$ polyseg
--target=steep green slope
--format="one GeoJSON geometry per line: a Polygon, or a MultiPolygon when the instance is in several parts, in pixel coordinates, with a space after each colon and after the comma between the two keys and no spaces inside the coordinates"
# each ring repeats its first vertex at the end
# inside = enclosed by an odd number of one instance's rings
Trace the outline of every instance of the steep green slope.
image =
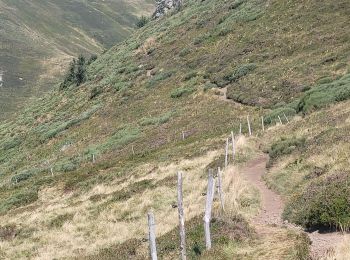
{"type": "MultiPolygon", "coordinates": [[[[25,102],[27,98],[34,94],[39,94],[49,86],[62,71],[62,66],[68,62],[72,56],[76,56],[80,53],[100,53],[104,48],[108,48],[125,39],[133,30],[138,17],[144,14],[149,15],[154,8],[152,0],[136,1],[132,2],[115,0],[109,1],[84,1],[80,0],[68,1],[39,1],[0,0],[0,72],[3,72],[3,83],[0,89],[0,96],[1,112],[12,112],[18,103],[25,102]]],[[[3,119],[4,114],[0,115],[3,119]]]]}
{"type": "MultiPolygon", "coordinates": [[[[18,236],[1,242],[4,257],[21,257],[28,256],[45,258],[94,255],[99,249],[134,239],[140,240],[145,234],[145,214],[152,207],[162,221],[161,235],[171,231],[177,223],[176,214],[170,206],[174,203],[176,179],[174,175],[180,168],[189,172],[186,198],[193,203],[191,218],[200,215],[203,200],[198,198],[205,188],[205,170],[210,163],[218,161],[223,149],[223,138],[232,130],[238,133],[239,125],[249,113],[255,134],[260,127],[260,116],[270,113],[270,108],[280,108],[304,96],[308,86],[325,77],[335,78],[349,70],[349,44],[346,25],[350,5],[349,1],[324,1],[321,6],[318,1],[304,1],[297,3],[285,0],[264,1],[252,0],[230,2],[222,0],[197,2],[189,0],[180,12],[150,23],[144,28],[134,33],[131,38],[107,51],[88,67],[88,82],[78,87],[73,85],[61,92],[57,88],[46,96],[34,102],[13,121],[8,121],[0,126],[0,170],[1,174],[0,209],[4,225],[12,226],[18,236]],[[226,101],[222,94],[227,86],[227,96],[239,102],[226,101]],[[298,14],[293,20],[288,14],[298,14]]],[[[237,157],[237,162],[243,162],[253,153],[249,149],[237,157]]],[[[248,132],[245,123],[242,132],[248,132]]]]}

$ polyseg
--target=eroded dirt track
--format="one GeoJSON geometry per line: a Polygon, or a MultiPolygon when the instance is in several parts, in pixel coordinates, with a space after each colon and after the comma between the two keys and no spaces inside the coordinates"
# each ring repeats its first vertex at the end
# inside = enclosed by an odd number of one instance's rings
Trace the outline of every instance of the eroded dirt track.
{"type": "MultiPolygon", "coordinates": [[[[297,227],[289,224],[284,224],[281,216],[283,211],[284,205],[282,198],[276,193],[268,188],[262,178],[266,170],[266,163],[269,157],[265,155],[261,155],[248,163],[242,170],[243,176],[257,188],[261,195],[261,212],[253,220],[257,230],[257,232],[267,232],[263,225],[275,225],[282,226],[288,225],[289,228],[301,229],[297,227]]],[[[311,259],[319,259],[325,256],[336,245],[343,239],[343,234],[335,232],[331,233],[320,233],[318,231],[308,234],[312,242],[311,247],[311,259]]]]}

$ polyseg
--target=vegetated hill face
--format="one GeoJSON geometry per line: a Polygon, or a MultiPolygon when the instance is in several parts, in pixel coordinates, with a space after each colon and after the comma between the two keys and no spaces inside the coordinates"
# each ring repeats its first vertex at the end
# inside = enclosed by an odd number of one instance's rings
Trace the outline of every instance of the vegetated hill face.
{"type": "Polygon", "coordinates": [[[4,113],[16,110],[16,106],[27,102],[28,98],[33,95],[40,95],[42,91],[47,90],[62,72],[69,60],[81,53],[101,53],[104,48],[108,48],[125,39],[133,30],[138,17],[144,14],[149,15],[154,9],[153,0],[122,1],[118,0],[104,1],[84,1],[80,0],[46,1],[38,0],[32,1],[0,0],[0,74],[2,71],[2,86],[0,90],[0,106],[2,113],[0,118],[4,118],[4,113]]]}
{"type": "MultiPolygon", "coordinates": [[[[180,12],[150,23],[123,43],[113,47],[88,67],[88,82],[78,87],[73,85],[59,92],[58,87],[51,93],[35,102],[19,115],[16,121],[8,121],[0,126],[0,169],[1,175],[0,206],[3,222],[20,235],[2,241],[2,255],[18,257],[29,256],[45,258],[93,255],[101,248],[109,248],[111,244],[126,243],[121,245],[127,255],[130,239],[140,240],[145,234],[145,214],[150,208],[154,209],[162,225],[161,234],[169,231],[176,226],[176,212],[168,206],[174,203],[177,170],[182,169],[191,173],[188,182],[186,200],[193,202],[191,212],[198,213],[203,209],[202,201],[198,198],[205,188],[205,167],[221,155],[223,148],[222,137],[232,130],[238,132],[239,125],[249,113],[254,133],[260,128],[260,116],[267,115],[271,120],[276,120],[276,109],[288,109],[294,113],[303,112],[303,104],[311,94],[308,86],[320,91],[323,96],[333,89],[322,86],[331,82],[346,81],[347,77],[341,78],[349,68],[349,44],[346,24],[350,7],[349,1],[324,1],[321,6],[318,1],[293,2],[281,0],[269,1],[252,0],[240,1],[208,0],[203,2],[188,1],[180,12]],[[226,87],[230,98],[237,102],[228,102],[221,95],[226,87]]],[[[329,100],[326,106],[347,100],[349,88],[338,88],[343,98],[329,100]]],[[[245,161],[249,153],[242,154],[236,160],[245,161]]],[[[246,124],[243,124],[243,132],[247,132],[246,124]]]]}

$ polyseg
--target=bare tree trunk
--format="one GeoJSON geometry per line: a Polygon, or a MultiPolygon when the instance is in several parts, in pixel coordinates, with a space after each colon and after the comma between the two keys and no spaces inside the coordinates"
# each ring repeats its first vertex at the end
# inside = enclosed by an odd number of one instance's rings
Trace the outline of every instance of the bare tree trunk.
{"type": "Polygon", "coordinates": [[[182,185],[183,181],[182,177],[183,173],[182,172],[178,172],[178,187],[177,191],[178,199],[178,206],[179,222],[180,242],[180,248],[181,258],[182,260],[186,260],[186,243],[185,226],[185,222],[183,204],[183,198],[182,185]]]}

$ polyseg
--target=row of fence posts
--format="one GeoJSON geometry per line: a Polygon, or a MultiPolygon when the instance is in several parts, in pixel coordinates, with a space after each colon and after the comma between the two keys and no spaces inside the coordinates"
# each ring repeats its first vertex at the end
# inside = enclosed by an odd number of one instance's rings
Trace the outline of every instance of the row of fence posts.
{"type": "MultiPolygon", "coordinates": [[[[222,185],[222,173],[220,168],[218,168],[217,183],[213,173],[212,169],[209,170],[206,197],[205,212],[203,220],[204,221],[205,241],[206,249],[210,250],[212,246],[211,239],[210,225],[212,217],[212,211],[215,192],[217,190],[218,195],[222,212],[225,210],[224,203],[224,195],[222,185]]],[[[183,172],[179,171],[178,173],[177,196],[177,203],[179,222],[180,251],[180,255],[182,260],[186,260],[186,243],[185,220],[183,200],[183,172]]],[[[149,211],[148,214],[148,235],[150,254],[152,260],[157,260],[157,248],[156,243],[155,220],[153,212],[149,211]]]]}
{"type": "MultiPolygon", "coordinates": [[[[219,198],[221,211],[224,212],[225,210],[224,195],[223,189],[222,172],[220,167],[218,167],[217,174],[217,182],[214,176],[213,169],[209,169],[208,178],[206,197],[205,212],[203,220],[204,221],[205,241],[206,249],[210,250],[212,246],[210,227],[210,223],[212,218],[212,213],[213,203],[216,190],[219,198]]],[[[183,199],[183,172],[179,171],[177,174],[177,203],[179,222],[180,251],[180,255],[182,260],[186,260],[186,244],[185,221],[183,199]]],[[[153,212],[148,212],[148,235],[150,251],[150,255],[152,260],[157,260],[157,252],[155,230],[155,220],[153,212]]],[[[230,141],[227,137],[225,148],[225,168],[228,166],[230,141]]],[[[236,151],[235,137],[233,132],[231,132],[232,156],[233,161],[235,157],[236,151]]]]}

